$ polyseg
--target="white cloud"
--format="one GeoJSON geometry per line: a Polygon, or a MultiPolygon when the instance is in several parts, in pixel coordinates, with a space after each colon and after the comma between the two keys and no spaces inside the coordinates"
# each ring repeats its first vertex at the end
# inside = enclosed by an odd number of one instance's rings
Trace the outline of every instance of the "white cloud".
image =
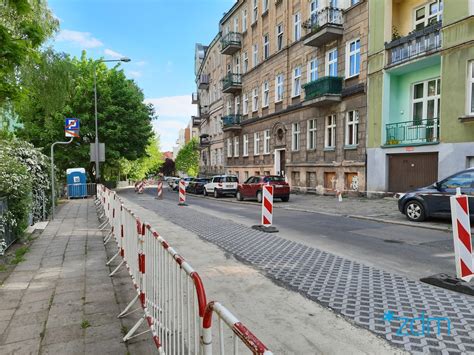
{"type": "Polygon", "coordinates": [[[142,72],[138,71],[128,71],[128,75],[133,78],[138,78],[142,76],[142,72]]]}
{"type": "Polygon", "coordinates": [[[133,62],[133,64],[137,65],[135,66],[140,66],[140,67],[145,65],[148,64],[144,61],[139,61],[137,62],[133,62]]]}
{"type": "Polygon", "coordinates": [[[68,30],[61,30],[56,39],[57,41],[62,42],[70,42],[78,45],[84,49],[87,48],[95,48],[103,46],[102,42],[96,38],[92,36],[92,34],[88,32],[83,32],[68,30]]]}
{"type": "Polygon", "coordinates": [[[192,115],[197,115],[196,106],[191,104],[191,95],[186,95],[184,96],[177,96],[145,99],[145,102],[153,104],[157,115],[159,116],[157,120],[153,122],[154,131],[159,134],[160,138],[161,147],[163,151],[172,150],[179,136],[179,130],[186,127],[189,123],[192,115]]]}
{"type": "Polygon", "coordinates": [[[105,49],[104,52],[104,54],[111,57],[115,59],[120,59],[126,57],[123,54],[116,52],[110,49],[105,49]]]}

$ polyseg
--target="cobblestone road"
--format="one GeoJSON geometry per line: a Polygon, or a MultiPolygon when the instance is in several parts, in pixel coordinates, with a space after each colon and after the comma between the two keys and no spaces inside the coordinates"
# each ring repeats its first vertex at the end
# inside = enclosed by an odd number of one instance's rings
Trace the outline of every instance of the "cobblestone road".
{"type": "MultiPolygon", "coordinates": [[[[474,353],[474,298],[432,286],[339,257],[321,250],[281,238],[276,234],[266,234],[232,221],[215,218],[208,214],[185,207],[178,207],[175,201],[162,200],[158,203],[150,197],[142,196],[134,199],[143,207],[156,212],[178,225],[193,232],[202,238],[219,246],[239,259],[265,271],[266,275],[279,284],[301,293],[307,297],[329,307],[357,324],[383,337],[392,343],[414,353],[438,353],[442,354],[463,353],[474,353]],[[424,313],[425,317],[447,317],[450,321],[450,327],[446,321],[440,322],[439,336],[436,322],[422,329],[420,320],[411,325],[409,321],[400,331],[402,324],[401,318],[418,318],[424,313]],[[396,317],[390,321],[386,320],[384,316],[389,311],[396,317]]],[[[126,197],[135,198],[131,193],[126,197]]]]}

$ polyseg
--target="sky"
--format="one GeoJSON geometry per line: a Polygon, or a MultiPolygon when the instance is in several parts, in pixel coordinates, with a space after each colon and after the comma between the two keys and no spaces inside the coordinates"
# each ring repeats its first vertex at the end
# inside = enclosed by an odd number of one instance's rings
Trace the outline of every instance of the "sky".
{"type": "Polygon", "coordinates": [[[60,22],[60,30],[50,44],[57,50],[79,57],[82,50],[86,50],[89,57],[97,58],[115,59],[125,56],[131,58],[131,62],[121,64],[128,78],[134,79],[144,92],[146,102],[153,103],[159,118],[152,124],[160,137],[162,151],[172,150],[178,137],[178,130],[187,126],[191,116],[196,114],[196,105],[191,105],[191,93],[196,90],[194,71],[195,43],[209,44],[218,31],[218,23],[224,13],[230,9],[236,0],[49,0],[48,5],[60,22]]]}

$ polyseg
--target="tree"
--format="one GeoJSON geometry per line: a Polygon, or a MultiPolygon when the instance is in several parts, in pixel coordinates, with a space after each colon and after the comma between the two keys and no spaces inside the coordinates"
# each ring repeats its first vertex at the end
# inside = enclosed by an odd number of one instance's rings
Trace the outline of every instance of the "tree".
{"type": "Polygon", "coordinates": [[[175,164],[175,163],[172,159],[168,158],[166,158],[163,164],[160,169],[160,173],[161,173],[165,176],[174,176],[176,171],[175,164]]]}
{"type": "Polygon", "coordinates": [[[0,7],[0,106],[8,99],[13,98],[18,94],[20,87],[17,82],[16,75],[20,66],[29,58],[35,57],[38,49],[44,42],[48,38],[53,34],[58,27],[58,22],[48,8],[45,0],[37,0],[33,1],[23,0],[16,0],[12,1],[3,1],[0,7]]]}
{"type": "Polygon", "coordinates": [[[176,164],[176,169],[180,171],[184,172],[189,176],[196,177],[199,171],[199,144],[196,138],[193,138],[186,144],[184,146],[178,153],[175,164],[176,164]]]}
{"type": "Polygon", "coordinates": [[[85,167],[91,180],[93,178],[94,164],[89,162],[90,143],[95,141],[94,92],[94,65],[97,71],[98,115],[99,140],[106,143],[106,163],[100,165],[104,171],[118,170],[119,162],[121,158],[133,161],[145,156],[148,143],[153,134],[151,122],[154,117],[153,107],[144,103],[143,93],[133,80],[128,80],[119,65],[110,69],[103,63],[97,63],[87,57],[84,51],[80,59],[46,50],[42,55],[40,63],[30,63],[22,73],[20,78],[29,94],[18,101],[16,108],[24,126],[18,134],[42,149],[47,154],[53,141],[64,141],[64,118],[69,117],[79,118],[81,123],[80,138],[75,138],[74,143],[57,149],[55,160],[59,171],[63,172],[70,167],[85,167]],[[53,88],[56,84],[60,88],[53,88]]]}

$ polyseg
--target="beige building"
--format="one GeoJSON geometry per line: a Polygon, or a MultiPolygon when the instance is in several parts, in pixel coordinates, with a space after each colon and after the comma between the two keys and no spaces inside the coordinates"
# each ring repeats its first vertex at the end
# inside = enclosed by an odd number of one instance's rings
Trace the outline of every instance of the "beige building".
{"type": "Polygon", "coordinates": [[[223,108],[221,79],[224,72],[223,57],[220,52],[220,34],[218,34],[208,47],[198,44],[196,46],[196,55],[195,59],[197,92],[193,94],[192,102],[198,105],[198,116],[193,118],[193,127],[199,127],[200,154],[200,176],[211,176],[215,174],[221,174],[225,172],[224,147],[224,136],[222,128],[222,124],[223,108]]]}
{"type": "MultiPolygon", "coordinates": [[[[216,38],[209,48],[199,74],[210,77],[213,85],[219,88],[216,78],[222,78],[222,97],[219,102],[224,134],[225,171],[239,175],[240,181],[257,174],[281,174],[286,176],[294,190],[328,192],[338,189],[365,191],[366,69],[367,63],[368,6],[365,0],[239,0],[220,20],[221,38],[216,38]],[[220,67],[214,67],[209,57],[218,57],[221,53],[220,67]]],[[[207,125],[201,122],[201,134],[207,125]]]]}

